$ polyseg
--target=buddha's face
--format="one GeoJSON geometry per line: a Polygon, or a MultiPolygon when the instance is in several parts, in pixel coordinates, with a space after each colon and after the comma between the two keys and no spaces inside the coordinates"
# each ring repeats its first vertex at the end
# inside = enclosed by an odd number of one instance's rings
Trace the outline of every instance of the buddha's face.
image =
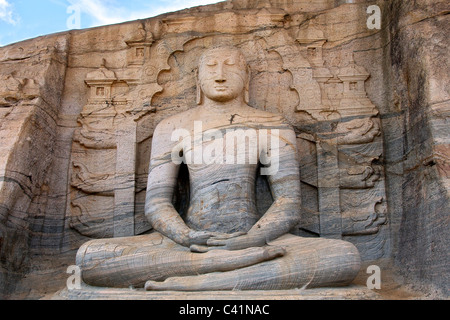
{"type": "Polygon", "coordinates": [[[226,102],[237,98],[244,93],[244,90],[248,76],[246,63],[244,58],[238,50],[230,48],[220,48],[210,50],[203,55],[200,61],[199,72],[199,82],[200,88],[205,96],[211,100],[218,102],[226,102]]]}

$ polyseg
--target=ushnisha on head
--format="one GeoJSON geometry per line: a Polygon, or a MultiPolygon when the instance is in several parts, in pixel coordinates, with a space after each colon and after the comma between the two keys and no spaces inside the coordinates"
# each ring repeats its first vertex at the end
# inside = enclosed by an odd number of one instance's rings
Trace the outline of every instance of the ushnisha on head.
{"type": "Polygon", "coordinates": [[[241,99],[244,103],[248,104],[249,98],[248,92],[249,84],[249,69],[245,57],[238,48],[230,46],[222,46],[209,49],[200,57],[197,79],[197,105],[203,104],[205,97],[210,100],[221,103],[236,99],[241,99]]]}

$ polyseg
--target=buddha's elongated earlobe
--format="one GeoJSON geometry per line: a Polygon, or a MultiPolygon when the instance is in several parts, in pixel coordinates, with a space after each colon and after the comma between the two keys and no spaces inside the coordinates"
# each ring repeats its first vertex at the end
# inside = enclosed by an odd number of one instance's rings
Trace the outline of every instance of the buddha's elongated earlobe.
{"type": "Polygon", "coordinates": [[[250,101],[249,92],[249,87],[250,83],[249,78],[246,82],[244,90],[244,102],[248,105],[250,101]]]}
{"type": "Polygon", "coordinates": [[[196,69],[196,88],[197,95],[196,100],[197,105],[201,105],[203,102],[203,93],[202,91],[200,82],[199,77],[199,71],[200,70],[196,69]]]}
{"type": "Polygon", "coordinates": [[[244,96],[244,102],[247,104],[249,104],[250,100],[249,94],[250,78],[250,69],[247,65],[247,77],[245,81],[244,96]]]}
{"type": "Polygon", "coordinates": [[[197,96],[196,101],[197,105],[202,105],[203,101],[203,92],[202,92],[200,84],[197,81],[197,96]]]}

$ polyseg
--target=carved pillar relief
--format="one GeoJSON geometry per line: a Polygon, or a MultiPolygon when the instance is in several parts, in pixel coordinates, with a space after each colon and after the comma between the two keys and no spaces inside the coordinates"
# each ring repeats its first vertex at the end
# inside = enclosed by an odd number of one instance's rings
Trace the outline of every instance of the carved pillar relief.
{"type": "Polygon", "coordinates": [[[150,228],[142,210],[138,213],[135,208],[136,194],[136,158],[138,145],[137,136],[137,121],[144,115],[155,111],[150,106],[148,95],[157,91],[157,86],[148,83],[150,55],[150,47],[153,41],[151,36],[142,27],[132,38],[125,40],[129,48],[127,65],[125,69],[109,70],[104,59],[100,68],[86,75],[85,83],[89,88],[88,103],[84,106],[78,121],[80,126],[75,132],[72,156],[71,201],[71,226],[81,234],[97,238],[131,236],[145,231],[150,228]]]}
{"type": "MultiPolygon", "coordinates": [[[[380,121],[377,108],[366,95],[365,84],[370,75],[365,69],[357,65],[353,56],[345,55],[349,59],[341,62],[341,67],[329,69],[323,60],[323,46],[326,42],[323,32],[310,22],[304,27],[299,29],[297,39],[304,57],[312,66],[312,77],[320,88],[320,104],[304,105],[300,104],[296,111],[308,114],[310,118],[309,124],[305,125],[306,132],[298,135],[301,166],[302,192],[310,197],[317,195],[317,201],[304,201],[304,212],[309,212],[310,218],[300,225],[301,230],[322,236],[333,238],[347,238],[361,248],[364,258],[381,257],[385,252],[384,243],[387,237],[386,231],[381,227],[387,223],[386,212],[386,200],[384,182],[384,173],[382,163],[383,151],[380,121]],[[309,176],[312,170],[317,170],[317,182],[309,176]],[[315,162],[310,160],[315,157],[315,162]]],[[[293,80],[301,100],[304,93],[302,86],[294,82],[302,80],[294,75],[293,80]]]]}

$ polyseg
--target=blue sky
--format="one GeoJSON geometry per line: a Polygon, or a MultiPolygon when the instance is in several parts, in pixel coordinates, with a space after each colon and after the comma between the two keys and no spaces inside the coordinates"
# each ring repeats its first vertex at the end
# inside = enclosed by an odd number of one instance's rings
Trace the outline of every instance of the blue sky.
{"type": "Polygon", "coordinates": [[[0,0],[0,46],[43,35],[72,29],[85,28],[122,22],[155,16],[166,12],[170,12],[194,6],[215,3],[222,0],[0,0]]]}

